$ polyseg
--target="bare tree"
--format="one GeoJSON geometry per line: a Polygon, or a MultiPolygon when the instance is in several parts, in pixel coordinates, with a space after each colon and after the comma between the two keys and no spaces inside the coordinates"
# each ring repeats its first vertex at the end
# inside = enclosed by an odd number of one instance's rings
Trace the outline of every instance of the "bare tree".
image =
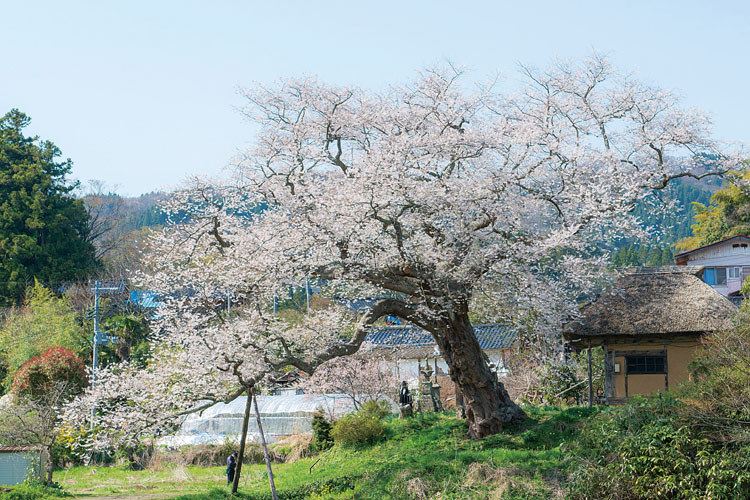
{"type": "Polygon", "coordinates": [[[52,482],[54,466],[52,452],[52,447],[59,433],[59,424],[62,406],[68,401],[72,388],[70,383],[62,381],[53,384],[45,390],[31,396],[18,396],[8,404],[0,407],[0,441],[17,446],[32,446],[41,448],[44,452],[46,465],[45,476],[48,483],[52,482]]]}
{"type": "Polygon", "coordinates": [[[102,180],[90,180],[83,198],[89,217],[87,232],[88,240],[96,247],[96,257],[101,259],[117,247],[123,237],[122,228],[125,218],[125,200],[115,192],[115,188],[109,188],[102,180]]]}

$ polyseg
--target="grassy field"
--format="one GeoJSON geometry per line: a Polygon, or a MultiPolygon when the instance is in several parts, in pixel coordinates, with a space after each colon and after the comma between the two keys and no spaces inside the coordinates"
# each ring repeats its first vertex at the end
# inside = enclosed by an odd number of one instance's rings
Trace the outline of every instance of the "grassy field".
{"type": "MultiPolygon", "coordinates": [[[[335,447],[317,456],[274,466],[277,489],[281,500],[344,499],[374,500],[389,499],[531,499],[556,498],[562,494],[565,473],[564,446],[575,440],[581,424],[593,410],[582,408],[558,409],[528,409],[531,419],[526,425],[509,428],[503,433],[477,442],[465,436],[465,424],[449,414],[430,414],[405,420],[394,419],[387,423],[388,440],[373,446],[360,448],[335,447]]],[[[160,470],[132,471],[114,467],[100,468],[77,467],[56,472],[56,479],[66,491],[76,497],[89,499],[118,498],[133,500],[147,500],[176,497],[185,500],[223,499],[228,497],[223,467],[184,467],[171,465],[160,470]]],[[[245,465],[243,469],[240,492],[243,499],[270,499],[264,465],[245,465]]]]}

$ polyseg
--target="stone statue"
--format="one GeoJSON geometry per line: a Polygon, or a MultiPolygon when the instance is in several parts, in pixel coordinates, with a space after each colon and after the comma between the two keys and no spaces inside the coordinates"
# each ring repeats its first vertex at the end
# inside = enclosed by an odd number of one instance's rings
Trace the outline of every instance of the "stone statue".
{"type": "Polygon", "coordinates": [[[413,412],[412,402],[412,398],[409,390],[406,381],[402,381],[402,383],[399,395],[399,406],[401,418],[412,416],[413,412]]]}
{"type": "Polygon", "coordinates": [[[433,383],[432,376],[434,373],[427,360],[425,360],[425,368],[420,371],[425,380],[422,384],[422,393],[425,397],[429,396],[433,409],[435,412],[444,410],[440,397],[440,386],[437,382],[437,375],[435,376],[435,380],[433,383]]]}

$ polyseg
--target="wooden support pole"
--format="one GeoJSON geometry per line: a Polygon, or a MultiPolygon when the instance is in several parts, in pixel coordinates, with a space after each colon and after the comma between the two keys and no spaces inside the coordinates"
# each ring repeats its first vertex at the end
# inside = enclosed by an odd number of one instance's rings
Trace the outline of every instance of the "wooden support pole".
{"type": "Polygon", "coordinates": [[[669,353],[667,344],[664,344],[664,390],[667,391],[669,390],[669,365],[666,360],[669,358],[669,353]]]}
{"type": "Polygon", "coordinates": [[[592,374],[592,359],[591,348],[590,343],[587,350],[588,384],[588,407],[593,407],[593,397],[592,374]]]}
{"type": "Polygon", "coordinates": [[[608,348],[609,347],[605,345],[603,346],[605,359],[605,403],[610,405],[610,401],[615,395],[615,375],[614,371],[615,351],[608,348]]]}
{"type": "Polygon", "coordinates": [[[238,487],[246,442],[246,435],[247,435],[250,413],[252,394],[252,387],[246,387],[247,400],[243,420],[243,425],[240,443],[239,453],[232,485],[232,494],[236,494],[238,487]]]}
{"type": "Polygon", "coordinates": [[[270,458],[262,427],[257,401],[257,396],[253,394],[254,407],[257,421],[258,428],[264,453],[265,460],[271,489],[272,495],[273,500],[278,500],[277,494],[275,489],[275,485],[272,471],[270,458]]]}

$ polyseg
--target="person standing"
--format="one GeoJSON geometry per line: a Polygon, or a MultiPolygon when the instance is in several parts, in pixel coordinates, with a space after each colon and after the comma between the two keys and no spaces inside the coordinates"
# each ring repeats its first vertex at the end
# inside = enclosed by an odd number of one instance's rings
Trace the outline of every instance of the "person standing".
{"type": "Polygon", "coordinates": [[[237,462],[236,457],[237,455],[235,451],[227,458],[227,472],[226,470],[227,478],[227,484],[229,485],[233,483],[237,462]]]}

